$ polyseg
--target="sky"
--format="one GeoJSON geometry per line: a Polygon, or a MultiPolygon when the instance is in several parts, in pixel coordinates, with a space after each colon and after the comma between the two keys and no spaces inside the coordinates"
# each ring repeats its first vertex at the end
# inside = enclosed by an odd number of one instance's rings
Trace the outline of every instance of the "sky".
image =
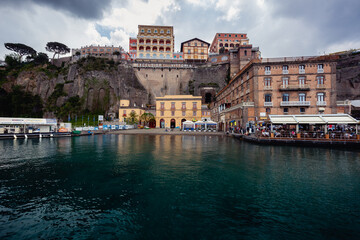
{"type": "Polygon", "coordinates": [[[39,52],[46,52],[45,47],[47,42],[57,41],[65,44],[72,49],[93,44],[121,46],[128,51],[129,37],[136,37],[139,25],[165,25],[174,27],[175,43],[175,51],[179,51],[181,42],[194,38],[199,38],[210,43],[217,32],[227,33],[247,33],[251,44],[260,48],[263,57],[310,56],[325,54],[340,51],[360,48],[360,0],[355,0],[0,0],[0,59],[4,59],[5,55],[11,53],[4,47],[4,43],[22,43],[32,47],[39,52]]]}

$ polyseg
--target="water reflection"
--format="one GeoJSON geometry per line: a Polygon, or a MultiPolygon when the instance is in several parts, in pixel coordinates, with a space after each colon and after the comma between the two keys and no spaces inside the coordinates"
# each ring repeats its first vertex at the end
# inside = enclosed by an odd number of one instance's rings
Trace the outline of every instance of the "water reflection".
{"type": "Polygon", "coordinates": [[[60,235],[66,238],[162,238],[166,239],[189,238],[213,238],[232,239],[240,237],[246,239],[281,238],[304,239],[327,239],[335,233],[348,239],[359,237],[360,203],[359,199],[360,185],[360,153],[327,149],[267,146],[253,145],[226,137],[194,136],[162,136],[102,135],[73,138],[51,139],[37,139],[0,141],[1,158],[0,167],[0,238],[55,238],[60,235]]]}

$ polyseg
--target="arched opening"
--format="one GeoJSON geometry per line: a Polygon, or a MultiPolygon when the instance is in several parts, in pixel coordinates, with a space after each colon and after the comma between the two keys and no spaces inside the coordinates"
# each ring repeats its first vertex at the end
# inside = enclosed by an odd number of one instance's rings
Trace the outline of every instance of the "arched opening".
{"type": "Polygon", "coordinates": [[[157,44],[157,40],[155,38],[153,41],[154,46],[155,45],[157,44]]]}
{"type": "Polygon", "coordinates": [[[225,43],[225,47],[228,47],[228,45],[229,44],[225,43]]]}
{"type": "Polygon", "coordinates": [[[151,119],[149,122],[149,128],[155,128],[156,126],[156,120],[155,119],[151,119]]]}
{"type": "Polygon", "coordinates": [[[158,56],[155,54],[153,54],[152,57],[155,58],[158,56]]]}
{"type": "Polygon", "coordinates": [[[164,40],[160,40],[159,43],[161,45],[165,44],[164,43],[164,40]]]}
{"type": "Polygon", "coordinates": [[[148,46],[146,47],[146,51],[150,51],[151,48],[148,46]]]}
{"type": "Polygon", "coordinates": [[[146,54],[146,58],[150,58],[150,54],[148,54],[150,53],[146,54]]]}
{"type": "Polygon", "coordinates": [[[141,58],[145,57],[144,56],[144,54],[142,53],[138,56],[141,58]]]}
{"type": "Polygon", "coordinates": [[[157,47],[153,47],[153,51],[156,52],[157,51],[157,47]]]}
{"type": "Polygon", "coordinates": [[[162,119],[160,121],[160,128],[165,128],[165,121],[166,120],[162,119]]]}
{"type": "Polygon", "coordinates": [[[168,47],[166,47],[166,52],[170,52],[170,48],[168,47]]]}
{"type": "Polygon", "coordinates": [[[233,48],[234,46],[233,42],[232,44],[231,42],[230,47],[233,48]]]}
{"type": "Polygon", "coordinates": [[[205,96],[205,103],[207,104],[212,102],[212,94],[210,93],[206,93],[205,96]]]}
{"type": "Polygon", "coordinates": [[[141,38],[139,41],[140,44],[143,44],[144,42],[143,38],[142,40],[141,38]]]}
{"type": "Polygon", "coordinates": [[[160,58],[164,58],[164,54],[160,54],[159,57],[160,58]]]}
{"type": "Polygon", "coordinates": [[[160,52],[164,52],[164,48],[162,47],[160,47],[159,50],[160,52]]]}
{"type": "Polygon", "coordinates": [[[244,56],[247,56],[247,50],[244,51],[244,56]]]}
{"type": "Polygon", "coordinates": [[[168,55],[167,53],[166,58],[169,59],[170,57],[169,53],[168,55]]]}
{"type": "Polygon", "coordinates": [[[151,44],[151,40],[149,39],[147,39],[146,42],[146,44],[151,44]]]}
{"type": "Polygon", "coordinates": [[[171,119],[170,126],[170,128],[175,128],[176,127],[176,123],[175,119],[171,119]]]}
{"type": "Polygon", "coordinates": [[[139,51],[143,51],[144,49],[143,45],[142,47],[141,45],[139,48],[139,51]]]}
{"type": "Polygon", "coordinates": [[[239,44],[234,45],[237,47],[239,47],[239,44]]]}
{"type": "Polygon", "coordinates": [[[166,44],[169,45],[170,45],[171,41],[170,43],[170,40],[166,40],[166,44]]]}
{"type": "Polygon", "coordinates": [[[221,43],[220,42],[219,47],[223,47],[223,43],[221,43]]]}

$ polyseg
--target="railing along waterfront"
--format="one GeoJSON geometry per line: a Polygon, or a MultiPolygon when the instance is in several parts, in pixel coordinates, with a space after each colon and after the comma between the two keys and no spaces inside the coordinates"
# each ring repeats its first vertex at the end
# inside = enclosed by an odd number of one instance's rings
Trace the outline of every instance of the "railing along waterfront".
{"type": "Polygon", "coordinates": [[[282,140],[280,139],[287,140],[307,140],[330,141],[360,141],[360,135],[355,133],[356,132],[346,132],[330,131],[327,133],[321,131],[319,132],[301,132],[297,133],[294,131],[278,131],[272,132],[267,131],[263,132],[257,132],[256,136],[261,139],[277,139],[282,140]]]}

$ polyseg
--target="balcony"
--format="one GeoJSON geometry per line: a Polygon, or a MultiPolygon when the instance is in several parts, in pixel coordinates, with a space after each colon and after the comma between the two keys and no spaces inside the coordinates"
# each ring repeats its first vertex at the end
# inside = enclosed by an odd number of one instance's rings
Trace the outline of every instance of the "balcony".
{"type": "Polygon", "coordinates": [[[265,70],[265,75],[271,75],[271,71],[267,70],[265,70]]]}
{"type": "Polygon", "coordinates": [[[299,69],[299,74],[305,74],[305,69],[299,69]]]}
{"type": "Polygon", "coordinates": [[[290,72],[287,70],[282,70],[282,74],[288,74],[290,72]]]}
{"type": "Polygon", "coordinates": [[[264,90],[272,90],[272,86],[264,86],[264,90]]]}
{"type": "Polygon", "coordinates": [[[326,106],[326,104],[327,106],[326,101],[317,101],[317,106],[326,106]]]}
{"type": "Polygon", "coordinates": [[[273,106],[273,102],[264,102],[264,107],[272,107],[273,106]]]}
{"type": "Polygon", "coordinates": [[[324,73],[324,69],[317,69],[317,73],[324,73]]]}
{"type": "Polygon", "coordinates": [[[310,106],[310,101],[281,101],[280,106],[310,106]]]}
{"type": "Polygon", "coordinates": [[[307,84],[297,84],[295,85],[281,85],[279,90],[282,91],[288,91],[305,90],[310,90],[310,86],[307,84]]]}
{"type": "Polygon", "coordinates": [[[315,88],[320,89],[325,89],[326,88],[325,84],[317,84],[317,87],[315,88]]]}

